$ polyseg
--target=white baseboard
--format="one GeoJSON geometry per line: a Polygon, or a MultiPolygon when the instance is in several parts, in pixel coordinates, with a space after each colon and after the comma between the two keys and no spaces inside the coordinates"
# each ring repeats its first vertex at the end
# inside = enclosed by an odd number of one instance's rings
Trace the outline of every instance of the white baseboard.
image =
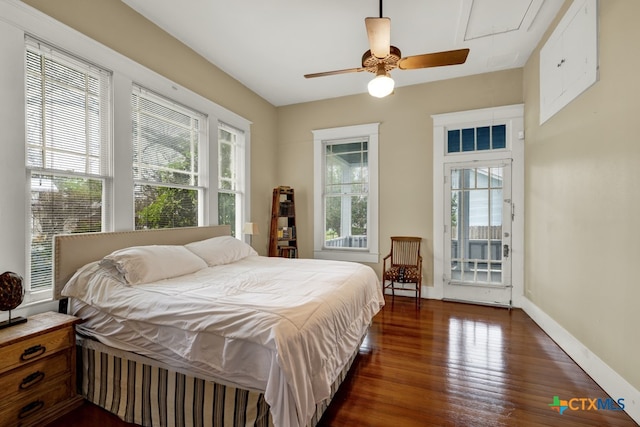
{"type": "MultiPolygon", "coordinates": [[[[427,286],[423,285],[421,291],[421,295],[422,299],[435,299],[442,300],[442,292],[436,289],[432,286],[427,286]]],[[[399,296],[415,297],[415,291],[411,291],[409,290],[405,291],[396,289],[395,293],[399,296]]],[[[391,295],[392,293],[390,289],[386,288],[385,287],[384,292],[385,295],[391,295]]]]}
{"type": "Polygon", "coordinates": [[[522,309],[568,354],[603,390],[614,400],[624,397],[624,411],[635,421],[640,424],[640,391],[635,388],[597,356],[588,348],[572,335],[552,318],[527,298],[522,298],[522,309]]]}

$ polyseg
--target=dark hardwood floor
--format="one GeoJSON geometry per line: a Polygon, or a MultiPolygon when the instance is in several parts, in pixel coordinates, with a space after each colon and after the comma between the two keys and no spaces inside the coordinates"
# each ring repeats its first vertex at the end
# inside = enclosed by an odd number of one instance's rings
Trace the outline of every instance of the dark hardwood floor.
{"type": "MultiPolygon", "coordinates": [[[[552,409],[555,396],[567,401],[574,398],[605,399],[610,397],[563,352],[523,311],[430,300],[425,300],[418,311],[413,299],[387,297],[387,306],[376,317],[352,369],[321,421],[321,427],[384,426],[458,426],[462,427],[507,426],[637,426],[624,411],[606,410],[564,410],[562,414],[552,409]]],[[[90,404],[86,404],[47,427],[83,427],[87,426],[116,427],[133,426],[90,404]]],[[[610,396],[615,400],[626,396],[610,396]]],[[[580,402],[573,400],[573,408],[580,402]]]]}

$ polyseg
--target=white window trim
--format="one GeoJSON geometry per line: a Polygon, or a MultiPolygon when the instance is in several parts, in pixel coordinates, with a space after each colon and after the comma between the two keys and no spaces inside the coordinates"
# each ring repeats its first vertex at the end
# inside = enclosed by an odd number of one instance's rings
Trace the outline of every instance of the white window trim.
{"type": "Polygon", "coordinates": [[[444,273],[445,245],[443,232],[445,224],[444,211],[444,172],[446,163],[472,163],[479,160],[490,160],[512,156],[512,201],[514,208],[514,219],[512,223],[512,236],[519,236],[512,241],[512,283],[513,287],[512,302],[515,307],[520,307],[523,300],[524,278],[524,132],[524,104],[432,115],[433,123],[433,240],[434,286],[424,288],[427,298],[442,299],[444,292],[444,273]],[[506,149],[453,153],[446,153],[447,132],[449,128],[456,129],[501,124],[507,124],[506,149]]]}
{"type": "Polygon", "coordinates": [[[342,127],[313,130],[314,142],[314,257],[318,259],[325,259],[373,263],[379,263],[378,230],[378,213],[379,181],[378,177],[379,171],[378,164],[379,140],[378,142],[379,123],[366,124],[342,127]],[[369,206],[367,230],[368,250],[351,250],[329,249],[323,248],[324,236],[323,184],[324,158],[323,144],[328,141],[342,140],[364,136],[368,141],[369,202],[369,206]]]}
{"type": "MultiPolygon", "coordinates": [[[[249,158],[250,148],[250,121],[185,88],[45,14],[17,0],[2,0],[0,4],[0,55],[4,64],[0,68],[0,91],[3,95],[3,101],[0,105],[0,124],[4,130],[0,137],[0,144],[3,148],[3,158],[0,162],[0,182],[13,183],[3,187],[3,194],[16,202],[3,215],[0,232],[10,244],[0,247],[0,257],[4,269],[15,272],[24,277],[28,264],[29,233],[27,227],[29,207],[27,195],[30,187],[25,169],[25,126],[14,126],[25,121],[24,78],[24,37],[26,33],[34,37],[112,72],[113,101],[113,180],[112,193],[108,195],[104,208],[113,219],[109,231],[130,230],[134,229],[133,184],[131,134],[131,112],[130,97],[133,83],[202,112],[209,117],[209,143],[203,145],[200,157],[208,160],[208,168],[201,169],[202,183],[209,189],[205,195],[204,212],[201,225],[217,224],[217,148],[217,128],[220,121],[244,131],[246,160],[245,173],[245,222],[250,218],[249,158]]],[[[41,291],[27,296],[15,315],[21,315],[20,309],[29,314],[28,304],[51,299],[51,291],[41,291]]]]}

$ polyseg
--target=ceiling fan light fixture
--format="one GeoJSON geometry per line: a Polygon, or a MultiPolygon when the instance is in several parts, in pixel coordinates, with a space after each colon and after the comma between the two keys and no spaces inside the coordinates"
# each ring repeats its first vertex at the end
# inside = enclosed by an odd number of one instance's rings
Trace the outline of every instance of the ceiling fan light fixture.
{"type": "Polygon", "coordinates": [[[384,64],[379,64],[377,73],[375,77],[368,84],[368,91],[370,95],[379,98],[385,97],[393,92],[395,83],[393,79],[389,75],[386,71],[384,64]]]}

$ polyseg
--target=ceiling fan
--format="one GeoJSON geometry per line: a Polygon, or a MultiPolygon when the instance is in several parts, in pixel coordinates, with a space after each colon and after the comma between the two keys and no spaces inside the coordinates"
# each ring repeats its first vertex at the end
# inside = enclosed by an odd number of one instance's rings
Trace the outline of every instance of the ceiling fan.
{"type": "Polygon", "coordinates": [[[368,86],[369,93],[373,96],[382,97],[389,95],[393,90],[394,82],[389,75],[389,71],[398,68],[402,70],[417,69],[461,64],[465,62],[469,52],[468,48],[409,56],[403,58],[399,49],[390,44],[390,18],[382,16],[382,0],[380,0],[380,18],[366,17],[365,22],[370,48],[362,56],[362,67],[308,74],[304,75],[305,78],[312,78],[356,72],[367,71],[376,74],[375,78],[371,80],[368,86]]]}

